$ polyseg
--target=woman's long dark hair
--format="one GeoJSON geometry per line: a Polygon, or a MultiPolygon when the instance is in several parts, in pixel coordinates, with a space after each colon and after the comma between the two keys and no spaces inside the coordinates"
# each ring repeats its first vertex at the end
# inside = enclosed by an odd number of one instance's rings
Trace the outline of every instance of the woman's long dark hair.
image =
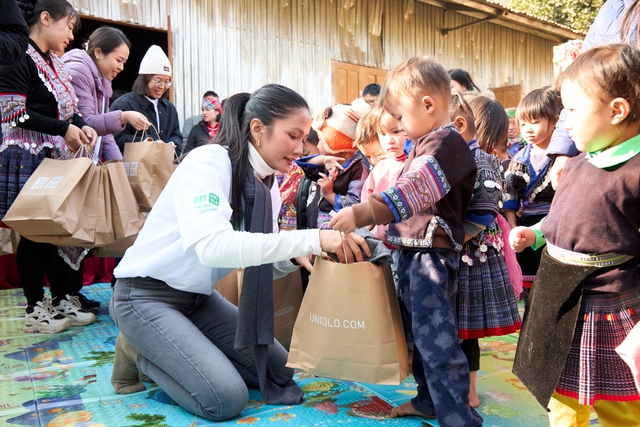
{"type": "Polygon", "coordinates": [[[476,91],[480,92],[480,90],[476,84],[473,81],[469,73],[463,69],[455,68],[457,69],[452,69],[448,71],[450,78],[466,88],[465,91],[471,91],[475,89],[476,91]]]}
{"type": "Polygon", "coordinates": [[[104,26],[94,31],[88,39],[87,52],[92,59],[96,60],[95,49],[99,48],[106,57],[108,55],[120,46],[124,44],[130,49],[131,47],[131,43],[125,34],[120,30],[114,27],[104,26]]]}
{"type": "Polygon", "coordinates": [[[48,12],[54,21],[58,21],[63,18],[68,17],[68,18],[75,17],[76,20],[74,28],[74,32],[80,28],[80,18],[77,12],[71,4],[66,0],[18,0],[17,3],[23,15],[28,26],[31,27],[39,22],[40,16],[43,12],[48,12]]]}
{"type": "Polygon", "coordinates": [[[284,86],[275,84],[270,84],[258,89],[254,94],[244,93],[239,93],[228,98],[225,102],[224,111],[218,132],[212,141],[227,148],[232,167],[232,188],[231,193],[232,223],[235,229],[239,228],[242,221],[242,191],[251,169],[249,161],[249,146],[252,138],[250,128],[250,124],[253,119],[259,119],[270,130],[275,121],[284,119],[300,109],[310,110],[307,103],[297,92],[284,86]]]}

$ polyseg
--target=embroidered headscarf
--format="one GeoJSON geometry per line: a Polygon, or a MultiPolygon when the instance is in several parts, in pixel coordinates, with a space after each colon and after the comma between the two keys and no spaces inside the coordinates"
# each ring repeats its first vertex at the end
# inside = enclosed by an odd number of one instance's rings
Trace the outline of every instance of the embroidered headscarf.
{"type": "MultiPolygon", "coordinates": [[[[205,97],[202,102],[201,107],[203,109],[213,109],[217,111],[220,116],[223,112],[221,104],[218,100],[212,97],[205,97]]],[[[210,138],[213,138],[217,133],[219,129],[219,120],[214,123],[206,123],[208,132],[210,138]]]]}

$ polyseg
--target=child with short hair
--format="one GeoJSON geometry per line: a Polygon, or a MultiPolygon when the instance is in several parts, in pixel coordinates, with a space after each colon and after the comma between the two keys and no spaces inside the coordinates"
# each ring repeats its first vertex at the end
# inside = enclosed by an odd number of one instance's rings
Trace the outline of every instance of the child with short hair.
{"type": "Polygon", "coordinates": [[[502,108],[497,101],[484,97],[474,98],[473,103],[484,103],[485,107],[498,105],[499,116],[490,108],[478,108],[475,116],[471,106],[464,100],[460,92],[451,97],[450,116],[459,133],[463,136],[474,158],[477,168],[475,189],[465,220],[466,241],[463,247],[458,276],[457,315],[460,345],[469,363],[470,377],[470,387],[469,402],[472,407],[479,407],[480,401],[476,388],[477,373],[480,367],[480,353],[479,338],[511,334],[520,328],[521,322],[503,248],[505,239],[498,218],[504,195],[501,165],[497,158],[485,152],[494,146],[493,140],[506,139],[508,121],[502,108]],[[476,133],[476,122],[482,126],[483,134],[476,133]],[[493,131],[487,135],[488,128],[493,131]]]}
{"type": "Polygon", "coordinates": [[[319,150],[321,154],[340,159],[340,164],[327,169],[323,160],[311,157],[303,157],[296,161],[308,178],[316,182],[315,194],[308,194],[312,201],[308,201],[306,208],[306,224],[300,224],[298,228],[315,228],[326,229],[331,218],[332,212],[338,212],[343,208],[359,202],[364,181],[368,174],[368,170],[361,161],[361,157],[355,155],[357,148],[353,147],[357,124],[362,114],[370,109],[364,101],[362,106],[358,104],[338,104],[332,107],[328,107],[317,116],[312,125],[319,137],[319,150]]]}
{"type": "MultiPolygon", "coordinates": [[[[504,204],[503,210],[511,228],[518,226],[529,226],[535,224],[548,214],[555,192],[551,184],[550,171],[552,163],[546,152],[562,107],[559,91],[550,85],[535,90],[526,95],[518,106],[517,115],[521,131],[528,144],[513,157],[505,176],[509,198],[504,204]]],[[[528,296],[540,262],[540,253],[528,248],[517,256],[522,270],[524,285],[523,296],[526,311],[529,305],[528,296]]]]}
{"type": "Polygon", "coordinates": [[[577,58],[558,79],[567,116],[565,125],[578,149],[584,153],[567,161],[549,213],[538,229],[520,227],[513,230],[510,242],[515,250],[547,243],[531,298],[528,316],[520,335],[514,365],[514,372],[543,406],[549,406],[551,426],[587,426],[592,406],[602,426],[637,426],[640,419],[640,392],[636,387],[631,369],[616,352],[616,348],[640,321],[640,281],[638,260],[640,256],[640,182],[637,175],[640,168],[640,50],[627,44],[613,44],[592,48],[577,58]]]}
{"type": "Polygon", "coordinates": [[[505,109],[509,122],[507,137],[507,152],[510,159],[517,154],[526,144],[525,140],[520,133],[520,130],[516,114],[517,109],[512,107],[505,109]]]}
{"type": "MultiPolygon", "coordinates": [[[[361,196],[361,201],[366,202],[370,194],[387,190],[395,184],[403,169],[407,157],[404,151],[404,132],[399,130],[397,120],[392,117],[383,109],[379,107],[367,113],[367,121],[359,124],[358,128],[361,134],[375,134],[379,148],[385,153],[376,157],[374,165],[363,185],[361,196]]],[[[373,232],[377,240],[386,241],[387,225],[377,225],[373,232]]],[[[361,149],[371,153],[376,144],[370,138],[368,143],[361,149]]],[[[359,135],[357,130],[355,143],[360,147],[362,143],[358,136],[363,140],[367,137],[359,135]]]]}
{"type": "Polygon", "coordinates": [[[511,121],[499,102],[494,99],[482,96],[480,96],[468,102],[473,113],[477,139],[479,145],[482,150],[497,157],[503,167],[503,175],[507,170],[510,163],[510,157],[508,153],[508,134],[511,127],[511,121]],[[506,135],[503,131],[505,125],[508,129],[506,135]]]}
{"type": "Polygon", "coordinates": [[[359,121],[357,127],[354,142],[354,144],[362,154],[368,161],[373,168],[381,161],[386,158],[387,154],[385,150],[381,146],[377,131],[379,119],[382,110],[380,107],[376,107],[364,114],[359,121]]]}
{"type": "Polygon", "coordinates": [[[336,230],[351,232],[357,227],[390,223],[387,241],[400,247],[398,269],[401,292],[412,322],[411,326],[415,342],[413,357],[413,373],[418,386],[417,396],[392,410],[390,417],[414,415],[437,419],[442,426],[481,426],[482,418],[469,404],[469,376],[468,363],[459,345],[455,303],[460,252],[465,238],[464,219],[473,191],[477,169],[472,156],[464,140],[456,131],[449,118],[450,80],[448,73],[434,57],[413,57],[398,65],[386,76],[378,103],[395,118],[407,135],[415,141],[415,145],[395,186],[381,193],[370,194],[368,201],[342,210],[333,217],[330,226],[336,230]]]}

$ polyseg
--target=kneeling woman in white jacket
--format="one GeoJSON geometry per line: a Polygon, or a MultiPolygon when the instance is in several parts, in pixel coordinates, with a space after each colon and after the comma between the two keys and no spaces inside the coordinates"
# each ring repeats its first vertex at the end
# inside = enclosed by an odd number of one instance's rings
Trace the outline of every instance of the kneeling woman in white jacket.
{"type": "Polygon", "coordinates": [[[273,337],[273,277],[283,276],[296,268],[289,260],[327,251],[362,261],[361,249],[371,255],[365,241],[354,234],[344,236],[346,250],[344,254],[340,235],[333,231],[303,230],[278,232],[277,220],[280,204],[278,189],[273,176],[275,171],[286,172],[302,150],[302,142],[309,132],[311,121],[308,105],[299,94],[281,85],[266,85],[253,94],[241,93],[228,98],[220,130],[213,143],[193,150],[176,170],[156,203],[134,245],[128,250],[115,272],[117,280],[109,310],[121,333],[117,340],[112,384],[118,393],[130,393],[145,389],[137,374],[146,374],[175,401],[190,412],[212,420],[224,420],[239,415],[248,401],[247,385],[259,388],[268,404],[296,404],[301,402],[302,392],[292,379],[293,370],[285,367],[287,352],[273,337]],[[217,281],[237,267],[246,268],[239,310],[213,290],[217,281]]]}

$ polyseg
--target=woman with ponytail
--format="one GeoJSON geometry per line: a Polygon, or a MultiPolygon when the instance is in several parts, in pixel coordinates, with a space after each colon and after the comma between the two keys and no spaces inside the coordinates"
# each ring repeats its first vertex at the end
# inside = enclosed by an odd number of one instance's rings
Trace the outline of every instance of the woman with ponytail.
{"type": "MultiPolygon", "coordinates": [[[[59,157],[75,151],[83,144],[95,145],[96,133],[79,115],[76,95],[67,69],[55,52],[63,52],[73,39],[73,33],[79,23],[78,14],[67,0],[18,1],[29,30],[29,43],[25,54],[17,62],[0,68],[0,104],[3,139],[0,149],[0,216],[4,216],[29,177],[45,157],[59,157]]],[[[28,332],[53,333],[63,331],[71,325],[87,325],[96,319],[92,313],[82,310],[77,298],[69,295],[68,283],[77,280],[79,259],[84,255],[84,251],[71,248],[69,252],[48,243],[37,243],[23,237],[17,248],[17,268],[27,301],[24,330],[28,332]],[[44,296],[43,281],[45,269],[50,283],[52,300],[44,296]]]]}
{"type": "Polygon", "coordinates": [[[298,268],[290,260],[295,258],[301,263],[311,253],[333,252],[352,261],[371,254],[364,240],[353,234],[344,237],[344,253],[340,234],[327,230],[299,230],[278,232],[279,192],[273,176],[276,171],[285,173],[302,151],[302,144],[310,130],[311,120],[307,103],[299,94],[281,85],[267,85],[252,94],[243,93],[232,96],[226,102],[219,130],[212,143],[194,149],[177,168],[157,201],[135,243],[126,253],[115,272],[117,279],[109,310],[121,333],[117,338],[112,383],[117,393],[132,393],[146,388],[139,380],[140,373],[148,376],[182,407],[199,416],[218,421],[232,418],[242,411],[248,400],[247,386],[259,387],[267,404],[300,404],[303,393],[292,379],[293,370],[285,367],[287,352],[273,337],[273,280],[298,268]],[[245,268],[242,293],[238,309],[213,290],[217,281],[239,267],[245,268]]]}

